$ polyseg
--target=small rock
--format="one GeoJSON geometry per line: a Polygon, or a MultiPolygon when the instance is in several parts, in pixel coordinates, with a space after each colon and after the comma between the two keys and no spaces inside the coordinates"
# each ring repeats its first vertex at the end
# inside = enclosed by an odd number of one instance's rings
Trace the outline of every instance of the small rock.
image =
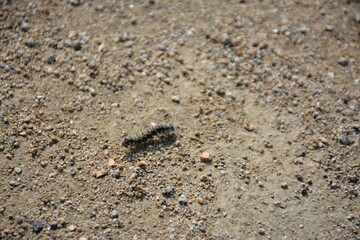
{"type": "Polygon", "coordinates": [[[302,188],[301,191],[301,193],[304,197],[308,195],[308,190],[306,188],[302,188]]]}
{"type": "Polygon", "coordinates": [[[163,44],[158,44],[157,47],[158,50],[162,51],[166,51],[166,46],[163,44]]]}
{"type": "Polygon", "coordinates": [[[74,6],[76,6],[76,7],[81,5],[83,2],[83,0],[69,0],[69,3],[74,6]]]}
{"type": "Polygon", "coordinates": [[[93,88],[89,88],[89,93],[90,91],[91,96],[96,96],[96,90],[93,88]]]}
{"type": "Polygon", "coordinates": [[[22,172],[22,169],[18,167],[17,167],[13,169],[15,170],[14,171],[19,174],[22,172]]]}
{"type": "Polygon", "coordinates": [[[338,62],[341,66],[345,67],[349,65],[349,61],[348,60],[344,58],[340,58],[338,62]]]}
{"type": "Polygon", "coordinates": [[[48,64],[52,64],[56,62],[56,60],[55,56],[50,56],[47,61],[48,64]]]}
{"type": "Polygon", "coordinates": [[[109,173],[108,172],[106,169],[102,169],[104,170],[94,171],[92,175],[97,178],[100,178],[105,176],[109,173]]]}
{"type": "Polygon", "coordinates": [[[33,230],[35,233],[39,233],[43,230],[44,226],[45,225],[41,224],[43,223],[37,220],[33,220],[31,224],[31,226],[33,230]]]}
{"type": "Polygon", "coordinates": [[[255,125],[254,125],[250,123],[245,125],[245,129],[248,131],[254,131],[256,129],[255,125]]]}
{"type": "Polygon", "coordinates": [[[341,134],[339,138],[340,138],[339,140],[340,144],[345,145],[351,145],[352,143],[352,142],[349,137],[345,134],[341,134]]]}
{"type": "Polygon", "coordinates": [[[273,148],[273,145],[267,140],[265,141],[264,142],[264,146],[267,148],[273,148]]]}
{"type": "Polygon", "coordinates": [[[283,182],[282,184],[281,182],[281,186],[283,189],[287,189],[288,187],[288,183],[287,182],[283,182]]]}
{"type": "Polygon", "coordinates": [[[8,72],[15,73],[16,73],[16,69],[13,65],[9,64],[5,66],[5,68],[8,72]]]}
{"type": "Polygon", "coordinates": [[[325,28],[326,31],[332,32],[334,29],[334,27],[330,25],[326,25],[325,28]]]}
{"type": "Polygon", "coordinates": [[[75,225],[70,225],[68,228],[69,231],[75,231],[77,228],[77,226],[75,225]]]}
{"type": "Polygon", "coordinates": [[[78,51],[82,49],[82,46],[80,41],[76,41],[78,42],[73,43],[73,49],[76,51],[78,51]]]}
{"type": "Polygon", "coordinates": [[[30,24],[27,22],[22,22],[20,29],[25,32],[29,31],[30,27],[30,24]]]}
{"type": "Polygon", "coordinates": [[[54,71],[52,67],[46,67],[45,70],[45,72],[49,74],[53,73],[53,71],[54,71]]]}
{"type": "Polygon", "coordinates": [[[111,176],[116,179],[119,179],[120,177],[120,172],[118,171],[114,171],[111,176]]]}
{"type": "Polygon", "coordinates": [[[172,96],[171,98],[173,102],[178,103],[180,103],[180,97],[176,96],[172,96]]]}
{"type": "Polygon", "coordinates": [[[52,230],[56,230],[58,226],[58,222],[56,221],[51,221],[49,225],[50,225],[50,229],[52,230]]]}
{"type": "Polygon", "coordinates": [[[167,187],[167,188],[163,190],[162,195],[163,193],[163,196],[167,197],[171,197],[175,192],[174,187],[171,186],[167,187]]]}
{"type": "Polygon", "coordinates": [[[265,229],[263,228],[259,228],[258,233],[261,235],[265,235],[265,229]]]}
{"type": "Polygon", "coordinates": [[[72,41],[70,40],[64,40],[63,43],[64,46],[67,47],[73,47],[74,45],[72,41]]]}
{"type": "Polygon", "coordinates": [[[137,23],[137,19],[134,17],[130,19],[130,23],[133,25],[136,25],[137,23]]]}
{"type": "Polygon", "coordinates": [[[15,219],[16,223],[18,224],[22,224],[23,220],[23,218],[21,216],[17,215],[16,214],[15,219]]]}
{"type": "Polygon", "coordinates": [[[211,155],[207,152],[203,152],[202,154],[201,152],[200,158],[202,162],[207,163],[211,162],[212,160],[212,159],[211,155]]]}
{"type": "Polygon", "coordinates": [[[178,199],[179,203],[182,205],[187,205],[187,201],[188,201],[186,196],[183,194],[181,194],[178,199]]]}
{"type": "Polygon", "coordinates": [[[117,211],[115,210],[113,210],[110,214],[110,218],[112,218],[113,219],[118,218],[119,215],[117,211]]]}
{"type": "Polygon", "coordinates": [[[26,46],[31,48],[36,47],[37,43],[33,38],[25,38],[24,41],[24,43],[26,46]]]}
{"type": "Polygon", "coordinates": [[[355,21],[358,23],[360,23],[360,13],[357,13],[355,16],[355,21]]]}
{"type": "Polygon", "coordinates": [[[117,166],[116,165],[115,160],[113,158],[109,158],[108,165],[108,166],[113,167],[117,166]]]}
{"type": "Polygon", "coordinates": [[[48,164],[48,162],[46,161],[41,161],[40,164],[41,167],[46,167],[48,164]]]}
{"type": "Polygon", "coordinates": [[[145,167],[149,164],[145,161],[140,161],[136,164],[140,167],[145,167]]]}
{"type": "Polygon", "coordinates": [[[45,129],[46,131],[50,131],[54,129],[55,128],[51,125],[48,125],[45,129]]]}
{"type": "Polygon", "coordinates": [[[303,175],[299,174],[296,174],[295,177],[296,177],[298,181],[303,182],[304,180],[304,179],[303,175]]]}
{"type": "Polygon", "coordinates": [[[217,87],[215,91],[218,95],[223,96],[225,95],[225,88],[221,87],[217,87]]]}

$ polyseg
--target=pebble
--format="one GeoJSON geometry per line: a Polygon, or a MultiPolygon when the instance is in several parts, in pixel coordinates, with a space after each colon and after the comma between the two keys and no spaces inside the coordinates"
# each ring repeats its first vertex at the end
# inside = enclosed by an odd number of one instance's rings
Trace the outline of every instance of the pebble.
{"type": "Polygon", "coordinates": [[[89,88],[89,93],[90,91],[91,96],[96,96],[96,90],[93,88],[89,88]]]}
{"type": "Polygon", "coordinates": [[[16,223],[18,224],[22,224],[23,220],[23,218],[21,216],[17,215],[16,214],[15,219],[16,223]]]}
{"type": "Polygon", "coordinates": [[[69,0],[69,3],[74,6],[80,6],[83,2],[83,0],[69,0]]]}
{"type": "Polygon", "coordinates": [[[260,235],[264,235],[265,233],[265,229],[263,228],[259,228],[258,232],[260,235]]]}
{"type": "Polygon", "coordinates": [[[33,38],[25,38],[24,41],[24,43],[26,46],[31,48],[36,47],[37,43],[33,38]]]}
{"type": "Polygon", "coordinates": [[[355,17],[355,21],[358,23],[360,23],[360,13],[356,13],[355,17]]]}
{"type": "Polygon", "coordinates": [[[212,159],[211,155],[207,152],[203,152],[202,154],[201,152],[200,159],[201,161],[205,163],[209,163],[213,160],[212,159]]]}
{"type": "Polygon", "coordinates": [[[145,161],[140,161],[136,164],[140,167],[145,167],[149,164],[145,161]]]}
{"type": "Polygon", "coordinates": [[[108,166],[113,167],[117,166],[116,165],[115,160],[113,158],[109,158],[108,165],[108,166]]]}
{"type": "Polygon", "coordinates": [[[50,56],[47,61],[48,64],[53,64],[57,61],[56,60],[55,56],[50,56]]]}
{"type": "Polygon", "coordinates": [[[31,226],[33,230],[35,233],[39,233],[43,230],[44,226],[41,221],[35,220],[34,219],[31,223],[31,226]]]}
{"type": "Polygon", "coordinates": [[[295,177],[296,177],[298,181],[303,182],[304,180],[304,179],[303,175],[299,174],[296,174],[295,177]]]}
{"type": "Polygon", "coordinates": [[[109,173],[108,172],[106,169],[102,169],[104,170],[94,171],[92,175],[97,178],[100,178],[105,176],[109,173]]]}
{"type": "Polygon", "coordinates": [[[110,218],[114,219],[118,218],[119,215],[117,211],[115,210],[113,210],[110,214],[110,218]]]}
{"type": "Polygon", "coordinates": [[[50,229],[52,230],[56,230],[58,226],[58,222],[56,221],[51,221],[49,225],[50,225],[50,229]]]}
{"type": "Polygon", "coordinates": [[[17,167],[13,169],[15,170],[14,171],[19,174],[22,172],[22,169],[18,167],[17,167]]]}
{"type": "Polygon", "coordinates": [[[339,140],[340,144],[345,145],[351,145],[352,143],[352,142],[349,137],[345,134],[341,134],[339,138],[340,138],[339,140]]]}
{"type": "Polygon", "coordinates": [[[172,101],[176,103],[180,103],[180,97],[176,96],[172,96],[171,99],[172,101]]]}
{"type": "Polygon", "coordinates": [[[282,184],[281,182],[281,186],[283,189],[287,189],[288,187],[288,183],[287,182],[283,182],[282,184]]]}
{"type": "Polygon", "coordinates": [[[12,65],[8,64],[10,65],[5,65],[5,69],[9,72],[14,73],[16,73],[16,68],[12,65]]]}
{"type": "Polygon", "coordinates": [[[167,197],[171,197],[175,192],[174,187],[170,186],[169,186],[162,191],[163,196],[167,197]]]}
{"type": "Polygon", "coordinates": [[[75,231],[77,228],[77,226],[75,225],[70,225],[68,228],[69,231],[75,231]]]}
{"type": "Polygon", "coordinates": [[[325,28],[326,31],[332,32],[334,29],[334,27],[330,25],[326,25],[325,28]]]}
{"type": "Polygon", "coordinates": [[[188,201],[186,196],[183,194],[181,194],[178,199],[179,203],[182,205],[187,205],[187,201],[188,201]]]}
{"type": "Polygon", "coordinates": [[[82,46],[80,41],[78,41],[74,43],[73,46],[72,46],[75,51],[78,51],[82,49],[82,46]]]}
{"type": "Polygon", "coordinates": [[[349,65],[349,61],[348,60],[344,58],[340,58],[338,62],[341,66],[345,67],[349,65]]]}
{"type": "Polygon", "coordinates": [[[248,124],[246,124],[245,127],[246,130],[252,132],[250,131],[254,131],[256,129],[255,125],[254,125],[250,123],[248,124]]]}
{"type": "Polygon", "coordinates": [[[47,131],[51,131],[55,128],[51,125],[48,125],[45,129],[47,131]]]}
{"type": "Polygon", "coordinates": [[[120,172],[118,171],[114,171],[111,176],[116,179],[119,179],[120,177],[120,172]]]}
{"type": "Polygon", "coordinates": [[[22,22],[20,29],[25,32],[29,31],[30,29],[30,24],[27,22],[22,22]]]}
{"type": "Polygon", "coordinates": [[[218,95],[223,96],[225,95],[225,88],[221,87],[217,87],[215,91],[218,95]]]}

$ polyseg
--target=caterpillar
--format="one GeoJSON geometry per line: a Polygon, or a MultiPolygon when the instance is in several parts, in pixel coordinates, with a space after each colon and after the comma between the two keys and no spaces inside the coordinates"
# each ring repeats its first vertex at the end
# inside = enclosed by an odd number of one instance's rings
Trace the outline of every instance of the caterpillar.
{"type": "Polygon", "coordinates": [[[160,123],[147,129],[140,133],[126,137],[123,142],[122,144],[123,146],[127,146],[131,144],[136,144],[147,140],[151,138],[155,135],[162,132],[169,131],[174,131],[175,129],[172,123],[160,123]]]}

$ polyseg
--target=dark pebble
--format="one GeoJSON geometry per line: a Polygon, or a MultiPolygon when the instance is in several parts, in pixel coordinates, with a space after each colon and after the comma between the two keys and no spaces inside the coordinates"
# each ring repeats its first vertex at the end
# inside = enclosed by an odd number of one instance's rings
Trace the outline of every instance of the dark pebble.
{"type": "Polygon", "coordinates": [[[349,61],[345,59],[343,59],[341,58],[338,62],[341,66],[345,67],[349,65],[349,61]]]}
{"type": "Polygon", "coordinates": [[[50,47],[53,48],[57,48],[58,45],[57,40],[56,42],[55,40],[51,42],[50,47]]]}
{"type": "Polygon", "coordinates": [[[33,38],[25,38],[24,41],[24,43],[26,46],[31,48],[36,47],[37,44],[33,38]]]}
{"type": "Polygon", "coordinates": [[[350,183],[354,183],[354,184],[358,183],[359,179],[359,178],[354,176],[352,177],[348,177],[348,179],[350,183]]]}
{"type": "Polygon", "coordinates": [[[301,194],[304,196],[307,196],[308,194],[308,192],[306,188],[302,188],[301,190],[301,194]]]}
{"type": "Polygon", "coordinates": [[[116,172],[113,172],[111,176],[116,179],[119,179],[120,177],[120,172],[118,171],[114,171],[116,172]]]}
{"type": "Polygon", "coordinates": [[[296,177],[298,181],[303,182],[304,180],[303,175],[299,174],[296,174],[295,177],[296,177]]]}
{"type": "Polygon", "coordinates": [[[124,228],[124,223],[122,221],[118,221],[120,222],[117,222],[117,227],[120,228],[124,228]]]}
{"type": "Polygon", "coordinates": [[[81,50],[82,46],[81,47],[81,42],[76,42],[73,46],[74,50],[77,51],[81,50]]]}
{"type": "Polygon", "coordinates": [[[341,134],[340,137],[340,143],[343,145],[351,145],[352,143],[352,142],[346,134],[341,134]]]}
{"type": "Polygon", "coordinates": [[[170,186],[168,187],[167,188],[163,190],[163,193],[162,191],[163,196],[167,197],[171,197],[175,192],[173,187],[170,186]]]}
{"type": "Polygon", "coordinates": [[[50,56],[47,61],[48,64],[52,64],[56,62],[56,58],[54,56],[50,56]]]}
{"type": "Polygon", "coordinates": [[[51,221],[50,224],[50,229],[52,230],[56,230],[58,226],[58,222],[56,221],[51,221]]]}
{"type": "Polygon", "coordinates": [[[37,220],[33,220],[31,224],[31,226],[33,230],[35,233],[39,233],[43,230],[44,226],[45,225],[41,224],[43,223],[37,220]]]}

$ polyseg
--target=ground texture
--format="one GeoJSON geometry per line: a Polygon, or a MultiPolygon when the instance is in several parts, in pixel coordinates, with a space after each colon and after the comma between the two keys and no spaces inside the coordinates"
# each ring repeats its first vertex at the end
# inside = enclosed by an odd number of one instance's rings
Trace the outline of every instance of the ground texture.
{"type": "Polygon", "coordinates": [[[136,1],[96,0],[42,1],[2,0],[0,7],[0,239],[301,239],[359,239],[360,110],[360,1],[217,0],[207,1],[140,0],[136,1]],[[124,138],[162,122],[171,122],[175,127],[175,131],[162,132],[134,145],[122,146],[124,138]]]}

